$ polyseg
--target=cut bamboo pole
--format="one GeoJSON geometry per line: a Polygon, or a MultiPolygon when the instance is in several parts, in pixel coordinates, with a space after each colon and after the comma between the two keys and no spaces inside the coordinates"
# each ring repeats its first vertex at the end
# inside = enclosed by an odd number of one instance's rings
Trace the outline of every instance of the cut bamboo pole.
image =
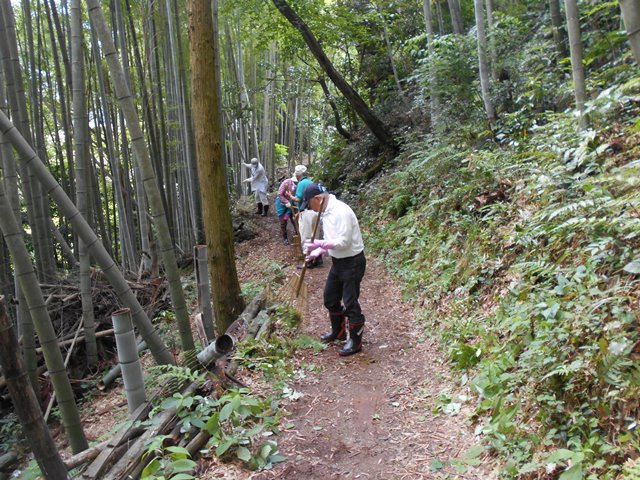
{"type": "MultiPolygon", "coordinates": [[[[104,449],[112,446],[112,438],[99,443],[98,444],[70,457],[63,459],[64,463],[69,471],[97,458],[104,449]]],[[[128,430],[126,435],[121,438],[116,447],[118,447],[134,439],[141,434],[145,430],[141,427],[139,427],[128,430]]]]}
{"type": "MultiPolygon", "coordinates": [[[[122,371],[120,365],[118,364],[111,369],[108,373],[103,376],[102,380],[98,381],[97,388],[102,391],[109,387],[114,380],[120,376],[122,371]]],[[[143,351],[149,348],[144,340],[137,344],[137,351],[138,355],[143,351]]]]}
{"type": "Polygon", "coordinates": [[[122,309],[112,313],[112,321],[114,326],[119,362],[122,372],[129,411],[132,414],[140,405],[146,401],[142,369],[139,360],[133,328],[129,309],[122,309]]]}
{"type": "Polygon", "coordinates": [[[223,334],[217,338],[196,356],[198,360],[204,367],[222,356],[231,352],[235,344],[235,339],[231,336],[227,334],[223,334]]]}

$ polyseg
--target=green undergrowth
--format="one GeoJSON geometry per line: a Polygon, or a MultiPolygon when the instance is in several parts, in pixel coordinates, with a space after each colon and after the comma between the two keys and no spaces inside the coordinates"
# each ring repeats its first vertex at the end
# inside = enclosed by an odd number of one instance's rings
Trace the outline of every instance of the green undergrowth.
{"type": "MultiPolygon", "coordinates": [[[[255,390],[244,388],[232,388],[217,396],[202,393],[188,394],[176,393],[156,406],[148,423],[153,424],[155,416],[164,410],[175,407],[179,422],[181,435],[188,441],[201,431],[206,431],[210,436],[207,445],[210,452],[225,461],[239,462],[248,470],[262,470],[272,468],[274,464],[287,460],[278,451],[277,437],[286,411],[282,405],[285,400],[297,400],[302,394],[288,385],[294,379],[304,377],[316,367],[290,361],[295,352],[307,349],[317,352],[325,348],[324,344],[309,336],[299,334],[298,329],[301,318],[299,312],[285,304],[276,304],[267,310],[273,325],[272,334],[256,340],[248,340],[239,344],[233,358],[243,368],[260,377],[259,383],[263,386],[255,390]]],[[[198,466],[184,446],[174,446],[167,436],[156,436],[147,443],[145,457],[148,462],[140,477],[147,480],[163,478],[177,480],[198,479],[198,466]]],[[[182,367],[170,366],[154,367],[154,375],[158,384],[176,380],[205,384],[209,374],[182,367]]],[[[283,428],[292,428],[289,423],[283,428]]]]}
{"type": "Polygon", "coordinates": [[[477,399],[474,419],[488,452],[497,456],[502,478],[618,479],[638,477],[640,398],[639,340],[640,268],[640,129],[639,113],[640,81],[625,78],[590,101],[587,110],[593,128],[577,134],[572,114],[545,112],[532,117],[505,116],[496,128],[496,142],[476,143],[475,149],[459,139],[426,137],[408,144],[405,164],[377,182],[361,217],[367,233],[365,243],[401,281],[405,298],[416,301],[427,332],[440,334],[442,349],[463,378],[469,378],[477,399]]]}

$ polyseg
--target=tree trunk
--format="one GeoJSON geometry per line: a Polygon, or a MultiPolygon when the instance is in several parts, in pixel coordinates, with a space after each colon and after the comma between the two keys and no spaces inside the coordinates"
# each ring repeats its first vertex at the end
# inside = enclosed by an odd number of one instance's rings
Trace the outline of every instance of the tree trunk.
{"type": "Polygon", "coordinates": [[[218,53],[217,40],[214,36],[212,2],[208,0],[191,0],[187,1],[191,80],[193,97],[193,117],[195,128],[196,149],[205,234],[207,245],[213,302],[214,316],[219,334],[223,333],[244,307],[236,270],[232,226],[227,190],[223,144],[223,132],[221,126],[221,100],[218,87],[219,73],[215,64],[218,53]]]}
{"type": "Polygon", "coordinates": [[[438,25],[438,29],[439,35],[444,35],[445,31],[444,26],[444,22],[441,4],[441,0],[435,0],[436,10],[438,25]]]}
{"type": "Polygon", "coordinates": [[[494,25],[494,0],[486,0],[487,29],[489,58],[489,67],[491,74],[490,78],[495,81],[497,77],[496,71],[497,67],[497,62],[496,39],[494,25]]]}
{"type": "Polygon", "coordinates": [[[331,96],[329,89],[324,78],[320,77],[318,80],[321,86],[324,93],[325,97],[331,108],[333,112],[334,116],[335,123],[335,127],[339,134],[345,138],[346,140],[351,141],[352,137],[350,133],[344,129],[341,122],[340,115],[338,108],[335,102],[331,96]]]}
{"type": "MultiPolygon", "coordinates": [[[[35,181],[32,186],[32,197],[34,216],[32,223],[34,247],[36,251],[36,265],[41,278],[46,281],[54,280],[56,271],[51,240],[48,229],[50,215],[49,206],[39,184],[35,181]]],[[[33,37],[32,18],[29,0],[23,0],[22,4],[26,20],[24,25],[27,36],[27,52],[29,68],[28,83],[31,98],[32,116],[31,115],[34,147],[42,159],[46,158],[46,152],[43,127],[43,117],[41,109],[42,104],[37,86],[42,84],[40,77],[41,67],[36,65],[35,46],[33,37]]],[[[5,12],[5,22],[9,18],[7,14],[8,8],[5,12]]],[[[36,13],[36,18],[40,18],[36,13]]]]}
{"type": "MultiPolygon", "coordinates": [[[[27,141],[31,145],[35,145],[31,134],[26,97],[24,89],[25,84],[19,59],[18,47],[16,34],[14,14],[10,0],[0,0],[0,47],[5,65],[6,82],[8,95],[12,112],[17,121],[16,124],[27,141]]],[[[43,271],[42,258],[45,255],[41,244],[42,236],[40,225],[42,218],[42,204],[39,185],[31,180],[28,172],[21,167],[20,173],[22,182],[23,196],[30,224],[33,230],[32,239],[36,254],[35,258],[39,271],[43,271]]]]}
{"type": "MultiPolygon", "coordinates": [[[[66,72],[67,86],[63,81],[63,74],[59,56],[60,57],[62,53],[63,58],[68,62],[67,53],[65,49],[64,38],[60,29],[58,32],[58,42],[55,38],[54,22],[58,30],[60,26],[54,1],[55,0],[45,1],[49,25],[50,35],[53,55],[62,121],[62,128],[66,139],[72,138],[70,115],[69,114],[69,106],[66,91],[67,87],[71,87],[71,81],[70,72],[66,72]]],[[[67,192],[73,192],[74,188],[73,183],[73,179],[67,176],[67,170],[63,155],[59,158],[62,184],[67,192]]],[[[64,146],[67,162],[71,161],[73,154],[73,146],[71,141],[65,141],[64,146]]],[[[64,63],[65,69],[69,68],[69,63],[64,63]]]]}
{"type": "MultiPolygon", "coordinates": [[[[35,333],[27,305],[17,277],[14,273],[15,297],[18,301],[16,316],[17,320],[18,332],[23,338],[22,351],[27,371],[35,393],[38,397],[40,393],[37,371],[37,359],[35,349],[35,333]]],[[[3,15],[3,7],[0,3],[0,50],[2,54],[3,72],[12,111],[16,118],[20,118],[18,103],[19,86],[15,86],[15,74],[9,46],[10,41],[5,28],[5,23],[3,15]]],[[[7,138],[0,134],[1,147],[3,151],[3,161],[5,168],[5,176],[4,181],[11,206],[16,221],[21,221],[20,201],[18,187],[18,180],[14,156],[7,138]]],[[[23,171],[23,195],[28,211],[32,216],[29,175],[23,171]]],[[[2,100],[2,111],[8,111],[3,90],[0,96],[2,100]]]]}
{"type": "MultiPolygon", "coordinates": [[[[272,162],[275,142],[274,133],[275,126],[273,125],[271,112],[275,109],[275,93],[274,82],[269,81],[265,88],[264,95],[263,110],[262,141],[263,145],[262,152],[262,162],[265,168],[272,162]]],[[[276,72],[276,44],[273,40],[269,46],[269,50],[265,53],[266,57],[266,76],[270,78],[274,77],[276,72]]],[[[238,167],[239,171],[244,171],[244,169],[239,163],[238,167]]],[[[240,159],[240,163],[244,160],[249,160],[248,159],[240,159]]]]}
{"type": "Polygon", "coordinates": [[[452,30],[454,34],[464,34],[464,29],[459,0],[447,0],[450,12],[452,24],[452,30]]]}
{"type": "Polygon", "coordinates": [[[549,0],[550,13],[551,19],[553,38],[559,53],[564,59],[568,54],[566,46],[564,25],[560,8],[560,0],[549,0]]]}
{"type": "Polygon", "coordinates": [[[300,32],[308,46],[323,70],[345,97],[352,107],[368,127],[381,144],[389,148],[393,151],[397,151],[398,147],[393,136],[367,105],[354,88],[340,75],[324,52],[319,42],[309,28],[285,0],[272,0],[275,5],[285,18],[300,32]]]}
{"type": "MultiPolygon", "coordinates": [[[[90,171],[88,153],[88,129],[87,106],[85,92],[84,55],[81,4],[79,0],[71,0],[70,4],[71,20],[71,33],[72,49],[71,56],[72,68],[73,126],[74,152],[76,168],[76,200],[79,211],[84,218],[90,219],[90,213],[89,177],[90,171]]],[[[82,315],[84,320],[86,353],[88,365],[91,367],[95,366],[98,360],[95,333],[95,324],[90,273],[90,258],[86,244],[80,238],[78,244],[79,260],[80,264],[79,273],[82,309],[82,315]]]]}
{"type": "Polygon", "coordinates": [[[587,128],[588,122],[584,112],[586,97],[586,90],[583,60],[583,51],[579,20],[579,12],[577,4],[577,0],[565,0],[565,6],[572,68],[572,74],[574,85],[574,92],[576,103],[576,108],[579,118],[579,127],[583,129],[587,128]]]}
{"type": "Polygon", "coordinates": [[[494,106],[490,93],[489,72],[486,53],[487,45],[484,28],[484,12],[482,0],[474,0],[477,35],[477,43],[480,80],[483,100],[488,121],[491,125],[496,119],[494,106]]]}
{"type": "Polygon", "coordinates": [[[118,364],[120,365],[126,394],[129,412],[131,414],[142,404],[146,401],[142,368],[139,360],[137,346],[130,315],[130,309],[122,309],[112,313],[112,319],[117,347],[118,357],[118,364]]]}
{"type": "Polygon", "coordinates": [[[137,111],[112,39],[107,27],[99,0],[87,0],[89,13],[100,38],[107,63],[111,72],[115,90],[129,130],[136,160],[140,168],[160,247],[160,251],[168,280],[183,350],[187,352],[195,349],[190,327],[189,318],[181,282],[179,269],[178,269],[166,214],[164,210],[161,196],[138,117],[137,111]]]}
{"type": "Polygon", "coordinates": [[[45,422],[37,399],[30,385],[19,353],[20,349],[11,322],[6,313],[4,300],[0,295],[0,362],[7,382],[7,386],[17,414],[30,447],[45,479],[69,479],[67,470],[59,454],[45,422]]]}
{"type": "Polygon", "coordinates": [[[434,55],[434,41],[433,18],[431,7],[431,0],[423,0],[423,12],[427,37],[427,45],[428,53],[431,64],[429,71],[429,79],[431,116],[431,122],[432,130],[436,131],[439,127],[440,101],[440,97],[438,89],[438,84],[436,76],[436,70],[433,65],[434,55]]]}
{"type": "MultiPolygon", "coordinates": [[[[181,130],[184,146],[184,162],[186,166],[186,178],[188,183],[189,199],[192,210],[190,219],[193,226],[195,243],[204,243],[204,228],[202,222],[202,208],[200,201],[197,159],[195,153],[192,108],[187,87],[187,62],[184,57],[184,49],[182,45],[182,27],[183,23],[180,19],[181,4],[179,7],[177,0],[173,0],[173,7],[174,21],[176,25],[177,61],[177,67],[181,120],[181,130]]],[[[183,251],[188,252],[193,246],[193,242],[183,251]]]]}
{"type": "MultiPolygon", "coordinates": [[[[0,134],[0,164],[3,170],[2,172],[5,191],[11,203],[13,212],[16,219],[20,217],[20,205],[17,172],[15,158],[10,145],[3,135],[0,134]]],[[[9,257],[4,240],[2,240],[3,248],[6,254],[6,263],[3,269],[8,278],[14,287],[7,285],[6,289],[0,290],[0,294],[4,294],[8,300],[10,317],[16,318],[16,311],[13,300],[16,299],[17,281],[11,272],[9,257]]],[[[5,83],[4,66],[4,62],[0,61],[0,110],[6,113],[9,111],[4,88],[5,83]]],[[[4,38],[1,30],[0,32],[0,41],[4,38]]],[[[3,24],[0,20],[0,26],[3,24]]]]}
{"type": "Polygon", "coordinates": [[[383,29],[383,36],[385,43],[387,51],[387,56],[389,60],[393,75],[395,84],[399,95],[402,101],[409,110],[409,106],[403,90],[397,70],[392,48],[389,36],[387,21],[381,8],[377,8],[380,15],[383,29]]]}
{"type": "Polygon", "coordinates": [[[620,0],[620,5],[623,19],[631,47],[636,63],[640,63],[640,2],[637,0],[620,0]]]}
{"type": "Polygon", "coordinates": [[[102,114],[102,122],[98,112],[98,124],[102,123],[103,127],[108,157],[113,178],[112,182],[119,223],[118,233],[121,247],[121,262],[124,270],[133,271],[137,268],[135,239],[131,219],[133,212],[127,208],[124,191],[124,182],[121,169],[119,152],[114,143],[114,134],[109,116],[109,109],[103,75],[102,64],[96,39],[92,34],[92,51],[96,65],[96,72],[99,90],[99,97],[102,114]]]}

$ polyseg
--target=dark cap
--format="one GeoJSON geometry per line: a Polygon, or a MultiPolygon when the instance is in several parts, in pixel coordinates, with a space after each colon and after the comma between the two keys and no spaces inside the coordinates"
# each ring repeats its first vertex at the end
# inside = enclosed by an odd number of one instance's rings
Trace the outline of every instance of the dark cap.
{"type": "Polygon", "coordinates": [[[318,184],[310,183],[304,190],[302,198],[302,203],[300,207],[301,211],[302,210],[306,209],[311,198],[321,194],[325,193],[326,190],[322,189],[318,184]]]}

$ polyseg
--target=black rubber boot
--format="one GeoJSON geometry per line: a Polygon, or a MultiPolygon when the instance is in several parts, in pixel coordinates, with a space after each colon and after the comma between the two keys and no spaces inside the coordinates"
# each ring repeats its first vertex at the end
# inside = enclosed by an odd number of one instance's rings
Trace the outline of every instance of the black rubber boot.
{"type": "Polygon", "coordinates": [[[287,230],[287,220],[282,220],[284,219],[280,218],[280,227],[284,245],[287,246],[290,244],[288,239],[287,230]]]}
{"type": "Polygon", "coordinates": [[[331,332],[327,332],[319,337],[322,342],[329,343],[335,340],[346,340],[346,322],[344,314],[342,312],[332,313],[330,311],[331,332]]]}
{"type": "Polygon", "coordinates": [[[262,214],[264,217],[268,216],[269,205],[267,204],[266,203],[263,207],[263,210],[262,214]]]}
{"type": "Polygon", "coordinates": [[[257,203],[257,211],[254,213],[257,215],[262,215],[263,213],[263,204],[261,203],[257,203]]]}
{"type": "Polygon", "coordinates": [[[342,348],[339,352],[339,356],[347,356],[355,354],[362,350],[362,335],[364,327],[364,323],[356,326],[352,325],[349,326],[349,339],[342,348]]]}

